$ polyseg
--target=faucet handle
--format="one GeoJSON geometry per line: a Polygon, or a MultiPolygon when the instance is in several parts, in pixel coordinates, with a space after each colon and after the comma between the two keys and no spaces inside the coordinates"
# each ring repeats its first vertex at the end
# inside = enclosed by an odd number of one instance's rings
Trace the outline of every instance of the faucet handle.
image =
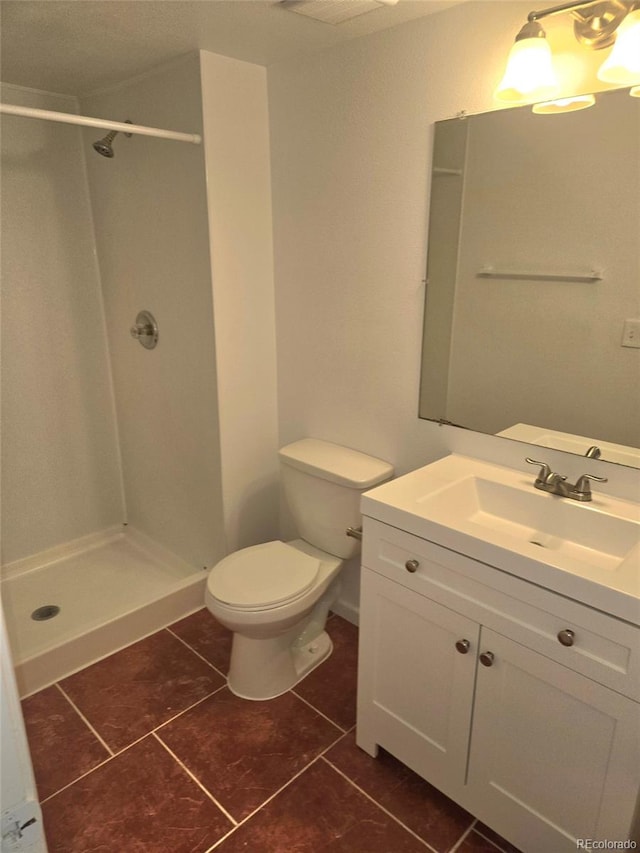
{"type": "Polygon", "coordinates": [[[589,481],[604,482],[608,482],[608,478],[587,474],[583,474],[578,479],[571,493],[579,500],[587,501],[591,500],[591,491],[589,481]]]}
{"type": "Polygon", "coordinates": [[[525,462],[527,462],[531,465],[539,465],[540,467],[536,481],[536,483],[549,483],[551,479],[564,480],[568,479],[560,474],[554,474],[545,461],[539,463],[537,459],[533,459],[529,456],[525,456],[525,462]]]}

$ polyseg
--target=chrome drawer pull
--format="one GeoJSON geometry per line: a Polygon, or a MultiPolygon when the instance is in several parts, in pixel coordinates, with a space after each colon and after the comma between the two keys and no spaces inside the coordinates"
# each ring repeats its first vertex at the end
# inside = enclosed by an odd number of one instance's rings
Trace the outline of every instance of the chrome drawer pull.
{"type": "Polygon", "coordinates": [[[568,647],[573,646],[575,638],[575,634],[573,630],[569,629],[563,629],[557,634],[557,638],[562,645],[568,647]]]}
{"type": "Polygon", "coordinates": [[[489,651],[481,653],[479,657],[482,664],[487,667],[492,667],[494,660],[494,654],[489,651]]]}
{"type": "Polygon", "coordinates": [[[460,639],[455,643],[455,647],[458,652],[462,654],[467,654],[470,648],[470,642],[466,639],[460,639]]]}
{"type": "Polygon", "coordinates": [[[410,573],[415,573],[419,567],[419,561],[414,559],[406,560],[405,567],[410,573]]]}

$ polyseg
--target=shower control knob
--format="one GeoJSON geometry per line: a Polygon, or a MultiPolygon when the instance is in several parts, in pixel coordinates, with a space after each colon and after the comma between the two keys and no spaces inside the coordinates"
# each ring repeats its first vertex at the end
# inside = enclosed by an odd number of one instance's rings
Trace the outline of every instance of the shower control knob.
{"type": "Polygon", "coordinates": [[[562,645],[568,647],[573,646],[575,638],[575,634],[573,630],[569,629],[563,629],[557,634],[557,638],[562,645]]]}
{"type": "Polygon", "coordinates": [[[147,324],[146,325],[136,324],[130,328],[130,332],[131,336],[135,338],[139,338],[142,336],[146,336],[153,335],[153,329],[151,325],[147,324]]]}
{"type": "Polygon", "coordinates": [[[147,311],[140,311],[136,317],[135,324],[130,327],[130,334],[135,339],[146,349],[152,349],[157,345],[159,334],[157,324],[152,314],[147,311]]]}
{"type": "Polygon", "coordinates": [[[414,559],[406,560],[405,567],[410,573],[415,573],[419,567],[419,561],[414,559]]]}
{"type": "Polygon", "coordinates": [[[467,654],[470,648],[470,642],[466,639],[460,639],[455,643],[455,647],[458,652],[462,654],[467,654]]]}

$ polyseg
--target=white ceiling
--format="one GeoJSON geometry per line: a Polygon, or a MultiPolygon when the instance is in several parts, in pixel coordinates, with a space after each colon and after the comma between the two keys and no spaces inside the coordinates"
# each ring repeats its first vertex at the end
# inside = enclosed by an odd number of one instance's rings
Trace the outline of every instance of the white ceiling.
{"type": "Polygon", "coordinates": [[[203,49],[266,66],[431,14],[466,0],[400,0],[397,5],[381,7],[338,25],[327,24],[286,11],[276,0],[1,0],[0,5],[1,38],[0,69],[2,82],[67,94],[82,95],[112,85],[195,49],[203,49]]]}

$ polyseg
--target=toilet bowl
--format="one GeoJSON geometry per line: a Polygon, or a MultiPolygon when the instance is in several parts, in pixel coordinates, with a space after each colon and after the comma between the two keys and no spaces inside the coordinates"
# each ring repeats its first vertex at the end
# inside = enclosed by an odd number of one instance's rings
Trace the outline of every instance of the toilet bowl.
{"type": "Polygon", "coordinates": [[[339,595],[339,573],[344,561],[299,540],[290,542],[274,541],[240,550],[223,559],[209,574],[205,596],[206,606],[221,624],[234,632],[228,680],[229,689],[238,696],[249,699],[268,699],[284,693],[327,657],[332,652],[332,643],[324,628],[329,609],[339,595]]]}
{"type": "Polygon", "coordinates": [[[359,498],[363,491],[389,478],[394,471],[389,464],[356,451],[314,439],[304,439],[285,447],[279,452],[285,495],[303,538],[287,542],[273,541],[245,548],[228,555],[210,570],[205,595],[206,606],[219,622],[233,632],[228,688],[243,699],[260,700],[273,698],[287,691],[330,655],[333,645],[325,629],[328,612],[339,596],[341,570],[346,559],[357,554],[358,543],[346,536],[346,528],[359,525],[359,498]]]}

